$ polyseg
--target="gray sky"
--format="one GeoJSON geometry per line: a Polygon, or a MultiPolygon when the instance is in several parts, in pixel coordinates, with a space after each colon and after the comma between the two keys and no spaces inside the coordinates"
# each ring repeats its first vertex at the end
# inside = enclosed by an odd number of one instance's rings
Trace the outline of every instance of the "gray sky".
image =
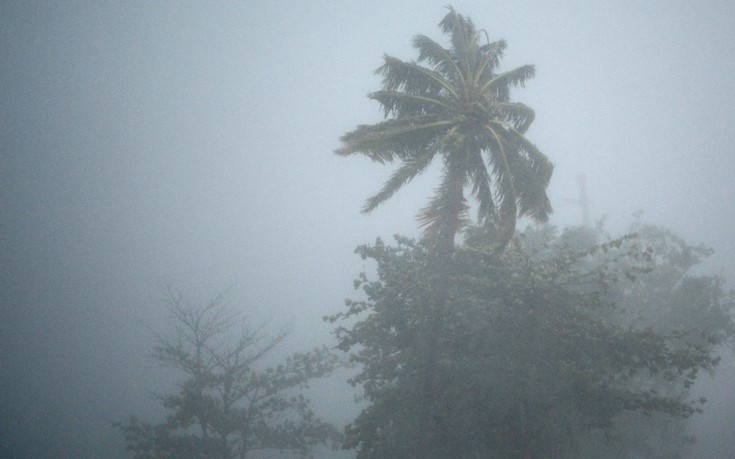
{"type": "MultiPolygon", "coordinates": [[[[417,32],[442,40],[437,25],[445,13],[444,1],[236,2],[3,2],[0,7],[0,213],[0,296],[3,318],[0,328],[0,419],[0,443],[24,429],[48,429],[47,448],[90,440],[73,431],[60,435],[53,425],[63,419],[87,425],[92,417],[119,419],[151,402],[141,398],[153,368],[144,368],[148,334],[142,324],[159,320],[167,285],[200,302],[232,284],[232,302],[244,305],[256,319],[294,324],[294,343],[329,342],[329,330],[320,317],[338,311],[363,263],[352,252],[355,246],[397,233],[417,235],[414,216],[433,191],[432,173],[415,181],[370,216],[358,214],[364,200],[378,189],[391,170],[363,159],[333,156],[340,135],[360,124],[380,121],[379,107],[364,96],[381,85],[374,72],[386,53],[408,60],[415,58],[409,42],[417,32]]],[[[559,1],[454,2],[454,7],[495,39],[506,39],[509,45],[501,69],[535,63],[537,77],[513,97],[535,108],[537,117],[528,135],[557,165],[549,191],[555,211],[551,222],[560,226],[581,223],[576,176],[586,174],[593,220],[607,215],[609,229],[622,232],[636,210],[643,210],[645,221],[672,227],[689,241],[712,246],[718,252],[708,267],[735,278],[735,213],[734,56],[735,3],[729,1],[613,2],[559,1]]]]}

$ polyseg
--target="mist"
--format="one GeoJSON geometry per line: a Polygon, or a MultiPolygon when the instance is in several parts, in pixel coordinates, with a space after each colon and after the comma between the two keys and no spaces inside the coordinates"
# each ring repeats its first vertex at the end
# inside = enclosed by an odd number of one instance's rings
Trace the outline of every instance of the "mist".
{"type": "MultiPolygon", "coordinates": [[[[257,324],[291,324],[292,332],[279,355],[320,345],[334,346],[333,325],[321,319],[342,309],[359,271],[374,268],[352,252],[356,246],[398,234],[419,238],[415,216],[436,187],[437,170],[432,169],[368,216],[359,212],[365,200],[380,189],[391,169],[364,159],[334,156],[341,135],[358,125],[379,122],[383,113],[365,95],[381,86],[377,69],[385,52],[408,61],[415,58],[410,39],[419,32],[440,40],[437,24],[445,13],[445,2],[379,1],[366,4],[351,2],[236,2],[214,5],[202,2],[4,2],[0,7],[0,133],[0,457],[126,457],[121,433],[111,426],[133,414],[153,417],[162,415],[150,393],[168,389],[174,380],[149,360],[153,331],[164,325],[169,291],[178,292],[195,304],[223,292],[257,324]]],[[[535,109],[536,118],[527,135],[556,164],[548,191],[554,210],[550,224],[560,227],[583,224],[577,176],[586,178],[590,218],[615,234],[626,231],[638,211],[643,221],[671,228],[691,243],[715,249],[703,270],[735,280],[735,172],[733,123],[735,3],[725,1],[642,3],[459,2],[452,5],[495,39],[509,42],[501,69],[534,63],[537,76],[512,96],[535,109]]],[[[728,349],[714,377],[704,375],[694,389],[709,399],[705,412],[690,421],[698,441],[690,457],[725,457],[734,450],[735,400],[731,383],[735,360],[728,349]]],[[[310,395],[320,416],[342,427],[360,411],[343,371],[314,386],[310,395]]]]}

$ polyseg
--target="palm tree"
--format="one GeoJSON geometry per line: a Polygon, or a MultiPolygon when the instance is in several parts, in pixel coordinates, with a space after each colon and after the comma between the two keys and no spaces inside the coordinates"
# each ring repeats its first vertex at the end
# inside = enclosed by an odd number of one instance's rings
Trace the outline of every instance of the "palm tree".
{"type": "Polygon", "coordinates": [[[552,209],[546,191],[553,169],[552,163],[524,135],[534,118],[534,112],[529,106],[509,101],[510,87],[521,86],[534,75],[534,66],[526,65],[501,74],[496,71],[506,45],[504,41],[490,43],[484,30],[477,30],[471,20],[449,8],[449,12],[440,23],[441,30],[451,38],[451,47],[445,48],[426,36],[416,35],[412,43],[419,53],[417,62],[406,62],[385,54],[385,63],[375,72],[383,76],[383,89],[367,96],[381,104],[386,120],[374,125],[361,125],[341,138],[343,145],[335,152],[340,155],[363,154],[375,161],[383,163],[399,160],[401,164],[377,194],[368,199],[362,212],[372,211],[415,177],[425,171],[435,157],[442,156],[443,172],[441,182],[429,203],[417,216],[429,240],[433,240],[445,255],[451,256],[455,236],[467,221],[466,188],[476,200],[478,223],[494,230],[502,248],[514,234],[517,218],[527,216],[544,223],[552,209]]]}

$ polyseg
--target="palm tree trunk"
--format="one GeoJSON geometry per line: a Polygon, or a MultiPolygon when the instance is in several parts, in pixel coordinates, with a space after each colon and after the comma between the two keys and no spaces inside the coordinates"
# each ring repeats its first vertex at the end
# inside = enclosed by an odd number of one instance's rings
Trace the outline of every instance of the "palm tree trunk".
{"type": "MultiPolygon", "coordinates": [[[[436,380],[437,366],[443,335],[442,331],[447,307],[449,280],[453,265],[454,240],[461,223],[459,212],[453,214],[448,217],[443,230],[433,249],[438,256],[435,266],[437,279],[433,296],[434,300],[431,308],[428,312],[428,333],[426,337],[428,350],[425,370],[424,391],[424,404],[422,412],[422,423],[424,430],[418,458],[443,458],[439,444],[442,434],[447,428],[440,410],[441,395],[436,380]]],[[[463,203],[463,183],[457,181],[452,188],[452,209],[462,209],[463,203]]]]}

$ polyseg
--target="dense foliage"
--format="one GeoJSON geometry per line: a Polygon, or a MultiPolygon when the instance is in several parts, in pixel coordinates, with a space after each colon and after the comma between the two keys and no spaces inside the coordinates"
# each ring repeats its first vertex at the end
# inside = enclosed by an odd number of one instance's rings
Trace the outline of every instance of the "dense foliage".
{"type": "Polygon", "coordinates": [[[551,230],[527,231],[501,255],[494,250],[493,235],[479,228],[469,233],[465,244],[457,248],[449,268],[424,243],[398,238],[396,248],[381,243],[357,249],[362,257],[377,261],[377,280],[361,275],[355,285],[364,291],[364,299],[347,301],[348,311],[331,316],[331,320],[350,319],[336,330],[340,346],[362,369],[351,382],[362,387],[369,404],[347,429],[345,447],[357,449],[359,458],[416,458],[428,450],[421,442],[430,440],[433,457],[484,458],[589,457],[589,448],[619,449],[619,458],[630,452],[614,441],[627,435],[618,422],[626,416],[643,414],[665,419],[682,419],[700,410],[702,402],[689,400],[687,395],[700,370],[712,370],[718,362],[712,348],[733,335],[727,298],[714,278],[690,276],[686,271],[705,253],[658,229],[597,244],[596,235],[587,230],[569,231],[559,237],[551,230]],[[432,393],[424,391],[427,370],[433,374],[432,393]],[[441,300],[436,298],[436,284],[444,289],[441,300]],[[426,359],[429,352],[438,352],[434,359],[426,359]],[[427,362],[436,362],[429,371],[427,362]]]}
{"type": "MultiPolygon", "coordinates": [[[[690,245],[668,229],[636,223],[630,229],[637,234],[637,240],[653,249],[650,272],[630,282],[609,286],[607,296],[618,306],[609,310],[605,320],[640,330],[649,328],[661,334],[686,333],[688,339],[714,355],[722,350],[721,345],[730,344],[734,333],[732,315],[734,302],[732,292],[725,292],[724,278],[701,274],[700,264],[713,252],[707,247],[690,245]]],[[[635,412],[629,412],[617,417],[614,428],[605,432],[608,437],[616,438],[615,442],[607,441],[599,432],[584,439],[585,450],[602,459],[611,459],[644,457],[654,459],[674,459],[687,456],[687,446],[696,440],[689,431],[686,420],[664,415],[645,415],[635,412]]],[[[636,383],[641,387],[654,386],[658,393],[670,396],[689,397],[691,392],[682,382],[659,377],[639,379],[636,383]]],[[[580,229],[566,235],[567,240],[579,239],[580,229]]]]}
{"type": "Polygon", "coordinates": [[[160,335],[152,356],[161,364],[177,371],[185,377],[174,393],[160,397],[161,403],[170,413],[163,422],[153,424],[142,422],[134,416],[122,426],[128,449],[135,458],[200,458],[215,459],[246,458],[254,450],[270,449],[295,453],[302,457],[311,457],[312,448],[318,444],[337,441],[339,436],[335,428],[316,417],[309,407],[309,401],[298,392],[310,379],[323,376],[332,371],[336,362],[335,356],[327,349],[316,349],[312,352],[292,354],[284,363],[272,368],[263,368],[263,358],[286,337],[285,330],[272,337],[247,329],[241,316],[223,303],[221,296],[202,307],[184,306],[178,298],[171,305],[173,335],[160,335]]]}

